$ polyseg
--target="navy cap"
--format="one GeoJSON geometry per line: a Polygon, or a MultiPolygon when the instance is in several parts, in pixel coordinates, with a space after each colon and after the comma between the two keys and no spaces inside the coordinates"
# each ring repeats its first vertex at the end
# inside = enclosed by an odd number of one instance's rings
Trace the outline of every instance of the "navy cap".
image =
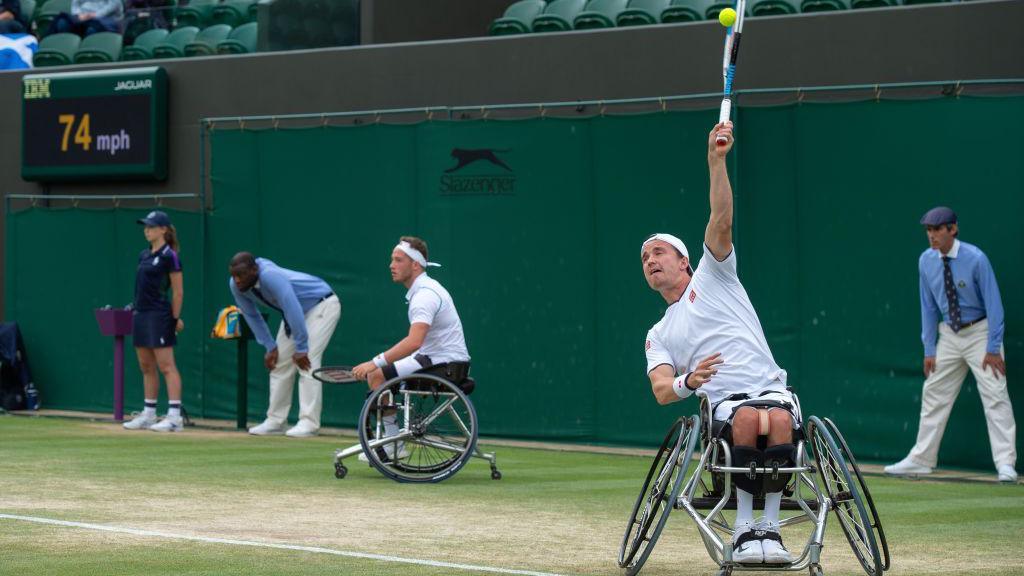
{"type": "Polygon", "coordinates": [[[171,220],[165,212],[159,211],[152,211],[143,218],[137,220],[137,223],[149,226],[165,226],[163,227],[171,226],[171,220]]]}
{"type": "Polygon", "coordinates": [[[935,226],[947,224],[953,224],[957,223],[957,215],[951,208],[940,206],[927,211],[921,219],[920,224],[928,226],[935,226]]]}

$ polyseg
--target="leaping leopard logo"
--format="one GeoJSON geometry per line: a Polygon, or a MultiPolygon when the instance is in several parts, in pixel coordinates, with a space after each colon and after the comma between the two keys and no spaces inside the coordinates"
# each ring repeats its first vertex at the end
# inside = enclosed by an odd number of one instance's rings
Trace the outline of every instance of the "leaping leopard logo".
{"type": "Polygon", "coordinates": [[[451,173],[462,169],[468,165],[478,161],[486,161],[497,166],[501,167],[510,172],[513,170],[499,158],[495,153],[505,153],[511,150],[479,149],[460,149],[456,148],[451,151],[451,156],[457,160],[457,164],[453,167],[445,170],[445,173],[451,173]]]}

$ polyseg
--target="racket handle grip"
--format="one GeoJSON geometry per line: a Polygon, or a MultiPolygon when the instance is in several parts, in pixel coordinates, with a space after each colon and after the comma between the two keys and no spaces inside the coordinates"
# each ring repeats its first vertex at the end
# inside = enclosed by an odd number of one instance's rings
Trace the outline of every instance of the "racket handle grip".
{"type": "MultiPolygon", "coordinates": [[[[731,110],[731,98],[724,98],[722,101],[720,110],[719,123],[722,124],[729,121],[731,110]]],[[[722,146],[728,142],[724,136],[717,136],[716,141],[717,145],[722,146]]]]}

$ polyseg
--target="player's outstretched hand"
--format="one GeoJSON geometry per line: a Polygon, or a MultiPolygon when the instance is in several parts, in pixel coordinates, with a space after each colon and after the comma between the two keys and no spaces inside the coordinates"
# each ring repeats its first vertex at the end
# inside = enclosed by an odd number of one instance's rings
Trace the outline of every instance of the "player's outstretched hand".
{"type": "Polygon", "coordinates": [[[708,146],[708,152],[709,160],[716,159],[724,159],[734,144],[733,124],[730,120],[726,122],[716,124],[709,135],[708,146]],[[725,144],[718,144],[718,137],[725,137],[725,144]]]}
{"type": "Polygon", "coordinates": [[[686,384],[690,389],[698,389],[704,384],[711,380],[714,375],[718,372],[716,366],[721,364],[725,361],[721,357],[721,353],[719,352],[703,359],[698,365],[688,378],[686,384]]]}
{"type": "Polygon", "coordinates": [[[352,373],[355,378],[363,381],[367,380],[368,374],[378,367],[371,361],[367,361],[356,366],[352,369],[352,373]]]}

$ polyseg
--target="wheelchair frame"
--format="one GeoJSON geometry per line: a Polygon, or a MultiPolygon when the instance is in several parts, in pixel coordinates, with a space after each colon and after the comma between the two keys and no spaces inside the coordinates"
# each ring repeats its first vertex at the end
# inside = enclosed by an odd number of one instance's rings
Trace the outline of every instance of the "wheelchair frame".
{"type": "MultiPolygon", "coordinates": [[[[794,465],[787,467],[738,467],[732,465],[731,448],[724,438],[714,434],[710,402],[702,395],[700,414],[678,420],[669,430],[636,503],[619,552],[619,564],[628,576],[638,573],[649,556],[671,511],[683,509],[694,521],[707,551],[719,567],[719,576],[728,576],[734,571],[808,571],[812,575],[824,575],[820,557],[829,512],[834,511],[855,554],[868,576],[880,576],[890,565],[888,547],[878,514],[852,454],[834,423],[811,416],[794,433],[796,456],[794,465]],[[733,474],[793,474],[785,490],[781,509],[799,512],[779,519],[782,527],[809,522],[815,526],[800,554],[789,564],[740,564],[732,560],[732,544],[722,536],[731,537],[734,530],[722,511],[736,508],[731,479],[733,474]],[[699,438],[703,445],[696,468],[689,473],[693,452],[699,438]],[[824,487],[818,485],[811,476],[817,472],[824,487]],[[671,455],[662,461],[672,443],[671,455]],[[653,519],[664,504],[656,524],[653,519]],[[812,498],[805,498],[805,489],[810,491],[812,498]],[[656,471],[658,480],[650,484],[656,471]],[[811,442],[811,453],[807,448],[808,438],[811,442]]],[[[755,508],[763,504],[763,499],[755,499],[755,508]]],[[[799,414],[799,399],[793,394],[799,414]]]]}
{"type": "Polygon", "coordinates": [[[449,380],[432,374],[416,373],[407,376],[394,378],[385,382],[371,393],[362,407],[359,420],[359,443],[336,451],[334,458],[335,476],[339,479],[347,477],[348,469],[342,460],[365,452],[370,465],[387,477],[399,482],[430,483],[445,480],[460,470],[471,457],[485,459],[490,464],[492,480],[501,480],[501,473],[497,468],[495,454],[482,452],[477,445],[478,427],[475,408],[465,392],[449,380]],[[407,445],[449,454],[447,459],[424,466],[422,462],[414,463],[412,456],[400,455],[407,445]],[[382,421],[383,414],[393,411],[398,416],[399,432],[392,436],[385,436],[382,421]],[[450,439],[451,434],[438,433],[434,424],[448,417],[462,441],[450,439]],[[427,414],[419,414],[416,408],[419,400],[434,403],[427,414]],[[399,453],[398,459],[392,459],[385,451],[385,447],[391,447],[392,454],[399,453]]]}

